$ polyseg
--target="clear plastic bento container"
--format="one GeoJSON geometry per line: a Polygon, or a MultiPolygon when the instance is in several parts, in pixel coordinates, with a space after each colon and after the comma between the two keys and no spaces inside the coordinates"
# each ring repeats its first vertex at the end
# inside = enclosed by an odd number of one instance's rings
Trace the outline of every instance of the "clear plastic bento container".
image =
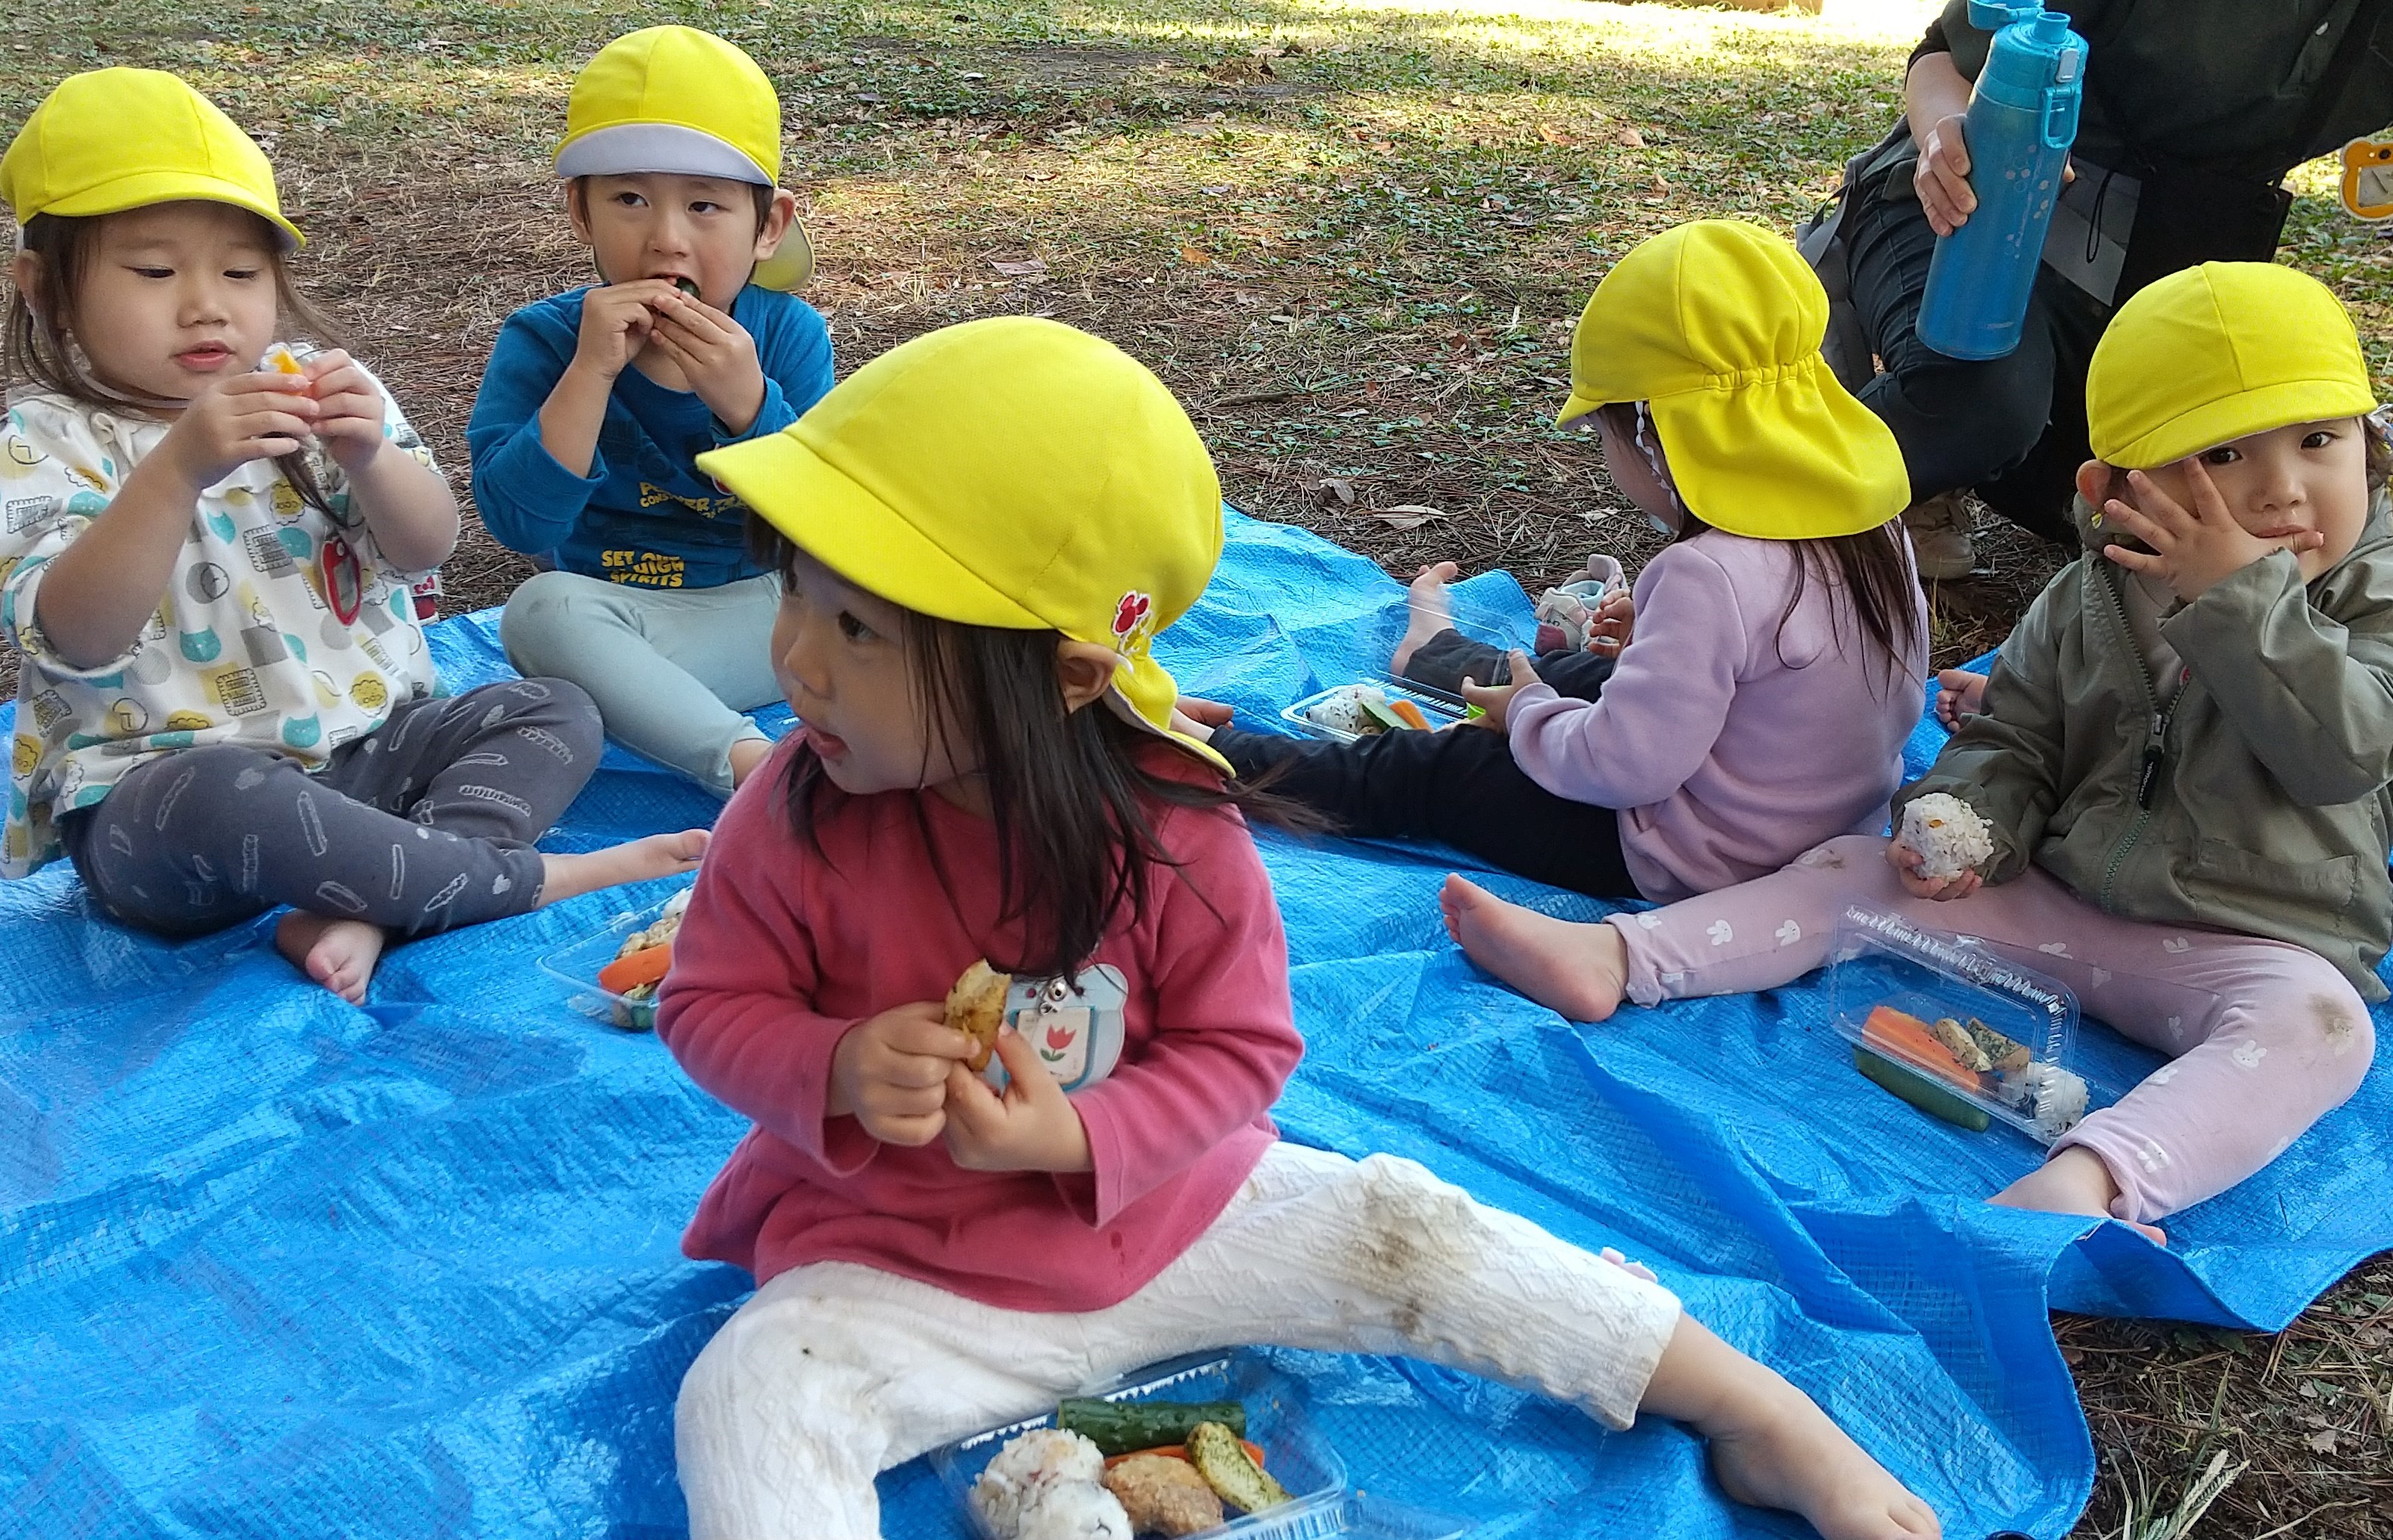
{"type": "Polygon", "coordinates": [[[1459,696],[1390,675],[1373,674],[1352,683],[1314,693],[1282,709],[1281,719],[1303,735],[1351,743],[1379,732],[1423,729],[1410,724],[1393,725],[1381,719],[1376,731],[1356,724],[1372,719],[1368,708],[1347,704],[1361,694],[1392,707],[1399,700],[1417,708],[1429,731],[1441,730],[1465,721],[1472,710],[1459,696]]]}
{"type": "Polygon", "coordinates": [[[1999,1120],[2047,1146],[2086,1116],[2095,1092],[2078,1051],[2079,1001],[2068,985],[1981,942],[1925,927],[1895,914],[1852,904],[1840,916],[1830,960],[1831,1024],[1852,1047],[1856,1067],[1874,1082],[1933,1116],[1981,1132],[1999,1120]]]}
{"type": "Polygon", "coordinates": [[[536,966],[569,988],[568,1007],[592,1019],[636,1032],[654,1029],[655,1003],[652,998],[625,995],[608,990],[597,983],[599,972],[617,959],[627,938],[656,924],[674,904],[687,904],[688,888],[639,910],[618,914],[604,930],[540,956],[536,966]]]}
{"type": "MultiPolygon", "coordinates": [[[[1262,1449],[1265,1469],[1290,1494],[1290,1502],[1199,1532],[1192,1540],[1326,1540],[1334,1536],[1356,1536],[1366,1540],[1456,1540],[1473,1526],[1468,1521],[1400,1506],[1349,1488],[1345,1464],[1312,1422],[1298,1387],[1250,1351],[1236,1350],[1193,1355],[1143,1369],[1082,1394],[1107,1401],[1236,1401],[1247,1410],[1246,1440],[1262,1449]]],[[[970,1498],[981,1472],[1007,1444],[1026,1432],[1055,1426],[1053,1412],[973,1435],[930,1452],[928,1461],[982,1540],[1013,1540],[990,1528],[970,1498]]]]}

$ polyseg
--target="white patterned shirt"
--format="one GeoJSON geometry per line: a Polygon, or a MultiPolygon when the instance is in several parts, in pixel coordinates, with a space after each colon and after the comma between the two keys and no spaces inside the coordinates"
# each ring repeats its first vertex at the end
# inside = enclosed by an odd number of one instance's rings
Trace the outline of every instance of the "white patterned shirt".
{"type": "MultiPolygon", "coordinates": [[[[330,457],[311,450],[311,462],[333,516],[307,504],[272,460],[252,461],[202,493],[157,611],[127,652],[87,670],[56,657],[36,622],[36,601],[46,565],[90,527],[138,462],[165,437],[168,423],[33,392],[16,401],[0,428],[0,634],[21,652],[7,816],[0,828],[0,878],[22,878],[62,854],[54,817],[98,803],[128,771],[162,754],[201,744],[236,742],[286,755],[318,770],[338,746],[376,731],[396,701],[430,696],[437,679],[410,592],[417,575],[391,567],[351,503],[346,477],[330,457]]],[[[431,455],[386,392],[385,435],[394,446],[431,468],[431,455]]]]}

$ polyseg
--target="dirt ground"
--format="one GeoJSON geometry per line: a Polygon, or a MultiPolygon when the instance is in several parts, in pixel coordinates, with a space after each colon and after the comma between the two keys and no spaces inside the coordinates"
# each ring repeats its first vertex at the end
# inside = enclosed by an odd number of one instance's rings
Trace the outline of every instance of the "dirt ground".
{"type": "MultiPolygon", "coordinates": [[[[1924,10],[1898,0],[1856,21],[1544,0],[1135,1],[1106,5],[851,0],[724,7],[404,0],[368,9],[307,0],[210,10],[137,0],[102,14],[66,13],[0,54],[0,112],[12,125],[63,70],[120,61],[182,70],[260,136],[276,160],[289,209],[310,236],[302,281],[387,381],[464,489],[464,428],[492,334],[513,307],[586,279],[545,163],[571,68],[610,34],[660,20],[691,20],[735,36],[766,65],[786,102],[790,165],[822,264],[807,296],[830,320],[843,372],[911,335],[974,315],[1043,313],[1108,336],[1158,370],[1206,432],[1234,504],[1358,548],[1401,577],[1431,558],[1510,569],[1532,593],[1605,549],[1637,566],[1654,544],[1585,442],[1552,428],[1576,310],[1604,268],[1639,238],[1689,217],[1737,214],[1785,228],[1830,189],[1838,164],[1891,120],[1901,63],[1924,10]]],[[[2393,1535],[2393,1255],[2365,1264],[2281,1336],[2067,1318],[2057,1323],[2091,1420],[2102,1470],[2081,1535],[2130,1540],[2393,1535]]],[[[1940,663],[1994,646],[2063,555],[2006,527],[1985,530],[1986,575],[1932,594],[1940,663]]],[[[2346,294],[2381,361],[2390,316],[2386,245],[2333,224],[2307,181],[2290,254],[2346,294]]],[[[467,518],[467,538],[443,573],[451,610],[499,603],[530,568],[467,518]]]]}

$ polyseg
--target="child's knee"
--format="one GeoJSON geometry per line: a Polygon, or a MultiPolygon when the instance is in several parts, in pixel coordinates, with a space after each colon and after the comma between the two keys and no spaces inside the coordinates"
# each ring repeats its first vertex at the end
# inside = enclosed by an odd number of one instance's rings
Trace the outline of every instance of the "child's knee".
{"type": "Polygon", "coordinates": [[[560,570],[538,573],[523,581],[509,597],[501,615],[500,637],[503,652],[518,672],[529,675],[556,673],[570,669],[590,627],[601,621],[602,610],[589,603],[594,581],[560,570]]]}
{"type": "Polygon", "coordinates": [[[2242,1033],[2230,1022],[2211,1035],[2214,1041],[2245,1038],[2233,1049],[2236,1064],[2247,1069],[2259,1069],[2278,1055],[2288,1069],[2298,1066],[2308,1085],[2304,1100],[2316,1103],[2321,1113],[2346,1101],[2358,1090],[2373,1059],[2373,1025],[2368,1008],[2347,979],[2324,960],[2307,957],[2252,1006],[2242,1033]]]}

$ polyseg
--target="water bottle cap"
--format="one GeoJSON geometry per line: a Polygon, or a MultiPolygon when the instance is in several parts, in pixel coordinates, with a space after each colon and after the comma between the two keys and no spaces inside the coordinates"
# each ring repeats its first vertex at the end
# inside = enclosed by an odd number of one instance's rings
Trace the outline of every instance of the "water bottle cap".
{"type": "Polygon", "coordinates": [[[2069,36],[2069,17],[2064,13],[2039,9],[2033,17],[2033,36],[2037,42],[2049,45],[2059,45],[2069,36]]]}

